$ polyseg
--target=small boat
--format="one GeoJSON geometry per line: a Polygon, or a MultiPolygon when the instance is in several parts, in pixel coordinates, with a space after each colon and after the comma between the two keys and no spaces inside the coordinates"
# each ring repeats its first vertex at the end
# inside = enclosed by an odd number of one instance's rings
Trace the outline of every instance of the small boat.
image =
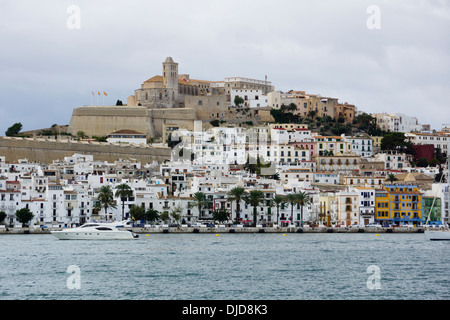
{"type": "Polygon", "coordinates": [[[446,240],[450,240],[450,230],[428,230],[424,231],[425,236],[428,240],[437,241],[446,240]]]}
{"type": "Polygon", "coordinates": [[[59,231],[50,231],[54,236],[60,240],[118,240],[137,239],[139,236],[132,232],[118,227],[124,226],[120,223],[86,223],[80,227],[72,228],[67,228],[63,230],[59,231]]]}

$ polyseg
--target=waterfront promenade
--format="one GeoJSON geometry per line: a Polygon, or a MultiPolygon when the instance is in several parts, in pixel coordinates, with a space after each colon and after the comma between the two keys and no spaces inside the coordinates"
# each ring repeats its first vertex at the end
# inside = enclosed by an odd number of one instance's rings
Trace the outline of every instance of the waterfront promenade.
{"type": "MultiPolygon", "coordinates": [[[[276,228],[270,227],[168,227],[161,226],[157,227],[131,227],[126,229],[138,234],[149,234],[172,233],[178,234],[189,233],[215,234],[228,233],[279,233],[283,234],[290,233],[422,233],[426,230],[437,230],[438,228],[428,227],[366,227],[362,228],[356,227],[302,227],[280,227],[276,228]]],[[[51,231],[61,230],[64,228],[0,228],[0,235],[5,234],[50,234],[51,231]]],[[[441,230],[449,230],[449,228],[439,228],[441,230]]]]}

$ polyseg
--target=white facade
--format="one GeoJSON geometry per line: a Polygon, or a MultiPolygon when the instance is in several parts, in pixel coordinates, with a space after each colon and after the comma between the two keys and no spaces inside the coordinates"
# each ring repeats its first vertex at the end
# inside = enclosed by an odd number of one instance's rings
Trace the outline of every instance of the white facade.
{"type": "Polygon", "coordinates": [[[406,157],[406,153],[400,153],[391,151],[387,151],[389,152],[378,153],[374,155],[374,160],[377,161],[381,161],[385,163],[385,169],[390,170],[406,170],[412,166],[410,164],[406,157]]]}
{"type": "Polygon", "coordinates": [[[344,136],[345,141],[347,141],[350,145],[350,152],[360,156],[363,158],[368,158],[372,156],[373,154],[373,140],[369,137],[346,137],[344,136]]]}
{"type": "Polygon", "coordinates": [[[422,131],[422,126],[418,122],[418,118],[408,116],[404,114],[398,113],[377,113],[375,114],[370,114],[376,119],[377,125],[380,129],[387,131],[396,132],[405,132],[403,133],[409,132],[422,131]]]}
{"type": "Polygon", "coordinates": [[[234,106],[234,100],[236,96],[241,97],[245,102],[239,106],[250,108],[263,107],[267,107],[267,97],[261,89],[249,89],[231,89],[230,96],[230,106],[234,106]]]}
{"type": "Polygon", "coordinates": [[[375,189],[366,187],[355,187],[351,189],[357,193],[358,193],[359,197],[358,201],[359,205],[359,221],[358,223],[361,227],[375,222],[375,189]]]}
{"type": "Polygon", "coordinates": [[[448,154],[450,150],[450,132],[445,132],[447,133],[441,132],[443,133],[405,133],[405,137],[415,145],[433,145],[435,149],[440,149],[442,153],[448,154]]]}

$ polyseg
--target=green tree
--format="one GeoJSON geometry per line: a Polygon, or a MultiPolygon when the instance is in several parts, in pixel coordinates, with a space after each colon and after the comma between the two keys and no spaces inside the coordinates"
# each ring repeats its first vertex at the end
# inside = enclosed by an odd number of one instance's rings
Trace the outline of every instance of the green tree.
{"type": "Polygon", "coordinates": [[[86,136],[84,131],[77,131],[77,138],[78,138],[82,139],[86,137],[86,136]]]}
{"type": "Polygon", "coordinates": [[[293,223],[293,215],[294,205],[298,203],[298,198],[296,194],[294,193],[289,193],[291,194],[287,194],[285,198],[285,203],[290,205],[291,209],[291,217],[290,219],[292,225],[293,223]]]}
{"type": "Polygon", "coordinates": [[[23,224],[21,225],[23,226],[31,221],[34,217],[33,213],[27,208],[23,208],[16,211],[16,220],[23,224]]]}
{"type": "Polygon", "coordinates": [[[394,151],[405,152],[409,154],[413,154],[414,153],[412,149],[412,143],[406,139],[405,134],[401,132],[391,132],[384,135],[381,141],[380,147],[384,151],[390,150],[394,151]]]}
{"type": "Polygon", "coordinates": [[[310,110],[308,113],[308,117],[310,117],[311,119],[315,119],[313,118],[317,115],[317,111],[315,110],[310,110]]]}
{"type": "Polygon", "coordinates": [[[366,113],[361,113],[363,114],[358,115],[355,119],[356,124],[358,124],[358,128],[361,130],[368,132],[370,130],[374,130],[376,127],[376,118],[375,118],[370,115],[366,113]]]}
{"type": "Polygon", "coordinates": [[[426,158],[419,158],[416,164],[417,167],[426,167],[428,166],[428,162],[426,158]]]}
{"type": "Polygon", "coordinates": [[[164,211],[164,212],[160,214],[160,219],[165,223],[163,224],[167,224],[167,220],[168,221],[170,220],[169,213],[166,211],[164,211]]]}
{"type": "Polygon", "coordinates": [[[287,203],[289,203],[291,207],[291,223],[293,223],[293,213],[294,205],[298,204],[300,206],[301,212],[300,220],[301,222],[301,226],[303,226],[303,207],[311,203],[311,199],[308,193],[300,191],[299,193],[292,193],[287,195],[286,198],[287,203]]]}
{"type": "Polygon", "coordinates": [[[145,213],[145,220],[151,222],[151,223],[156,221],[160,219],[160,216],[158,211],[153,209],[148,209],[145,213]]]}
{"type": "Polygon", "coordinates": [[[398,178],[393,174],[388,174],[388,175],[385,180],[385,181],[393,183],[393,182],[398,181],[398,178]]]}
{"type": "Polygon", "coordinates": [[[207,198],[205,193],[201,192],[196,192],[193,198],[194,200],[188,204],[188,208],[198,207],[199,216],[200,218],[202,208],[208,204],[207,198]]]}
{"type": "Polygon", "coordinates": [[[170,217],[174,219],[177,222],[179,222],[181,218],[182,212],[182,208],[180,204],[177,205],[177,206],[172,209],[170,213],[170,217]]]}
{"type": "Polygon", "coordinates": [[[277,226],[279,223],[279,210],[281,206],[285,203],[286,203],[286,198],[284,196],[280,195],[275,195],[275,197],[273,199],[273,203],[274,203],[277,210],[277,226]]]}
{"type": "Polygon", "coordinates": [[[22,124],[19,122],[14,124],[10,127],[9,127],[5,133],[6,136],[14,136],[18,134],[22,129],[22,124]]]}
{"type": "Polygon", "coordinates": [[[227,196],[227,200],[231,202],[235,201],[236,203],[236,220],[239,224],[240,218],[240,201],[242,200],[243,196],[245,193],[245,189],[241,187],[235,187],[229,191],[227,196]]]}
{"type": "Polygon", "coordinates": [[[300,218],[301,222],[301,226],[303,227],[303,207],[306,205],[310,204],[312,200],[308,193],[304,192],[299,192],[297,195],[299,206],[300,204],[301,214],[300,218]]]}
{"type": "Polygon", "coordinates": [[[257,207],[263,204],[264,198],[264,194],[262,191],[258,190],[251,190],[250,192],[245,194],[243,198],[245,202],[253,207],[253,222],[254,226],[256,226],[257,220],[257,207]]]}
{"type": "Polygon", "coordinates": [[[227,210],[225,209],[220,209],[218,210],[214,210],[212,214],[213,215],[213,219],[214,221],[218,221],[220,223],[227,221],[229,219],[229,215],[227,210]]]}
{"type": "Polygon", "coordinates": [[[0,223],[4,223],[2,222],[6,219],[7,215],[4,211],[0,211],[0,223]]]}
{"type": "Polygon", "coordinates": [[[237,95],[236,94],[234,101],[235,106],[238,107],[240,107],[238,106],[244,103],[244,99],[241,97],[237,95]]]}
{"type": "Polygon", "coordinates": [[[434,182],[437,183],[446,183],[446,178],[444,174],[443,168],[440,164],[439,166],[439,172],[435,175],[434,182]]]}
{"type": "Polygon", "coordinates": [[[220,123],[221,122],[217,119],[210,121],[210,124],[215,127],[219,127],[220,123]]]}
{"type": "Polygon", "coordinates": [[[145,220],[145,210],[142,206],[136,205],[131,205],[129,211],[130,215],[133,220],[145,220]]]}
{"type": "Polygon", "coordinates": [[[133,196],[133,191],[129,185],[125,183],[122,183],[116,187],[115,197],[117,197],[121,199],[122,205],[122,220],[124,220],[124,216],[125,202],[127,199],[133,196]]]}
{"type": "Polygon", "coordinates": [[[105,216],[106,218],[108,208],[117,208],[114,198],[113,192],[110,186],[109,185],[105,185],[100,188],[100,191],[97,197],[97,200],[104,209],[105,211],[105,216]]]}

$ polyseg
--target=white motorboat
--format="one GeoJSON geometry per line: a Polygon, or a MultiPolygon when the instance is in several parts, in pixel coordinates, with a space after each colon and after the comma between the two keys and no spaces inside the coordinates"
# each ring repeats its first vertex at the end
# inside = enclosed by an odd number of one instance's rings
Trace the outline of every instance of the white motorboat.
{"type": "Polygon", "coordinates": [[[60,231],[52,231],[51,233],[57,238],[61,240],[120,240],[135,239],[139,236],[129,230],[121,229],[117,228],[124,225],[120,223],[87,223],[80,227],[72,228],[67,228],[60,231]]]}
{"type": "Polygon", "coordinates": [[[450,240],[450,230],[426,230],[424,231],[425,237],[429,240],[437,241],[446,240],[450,240]]]}

